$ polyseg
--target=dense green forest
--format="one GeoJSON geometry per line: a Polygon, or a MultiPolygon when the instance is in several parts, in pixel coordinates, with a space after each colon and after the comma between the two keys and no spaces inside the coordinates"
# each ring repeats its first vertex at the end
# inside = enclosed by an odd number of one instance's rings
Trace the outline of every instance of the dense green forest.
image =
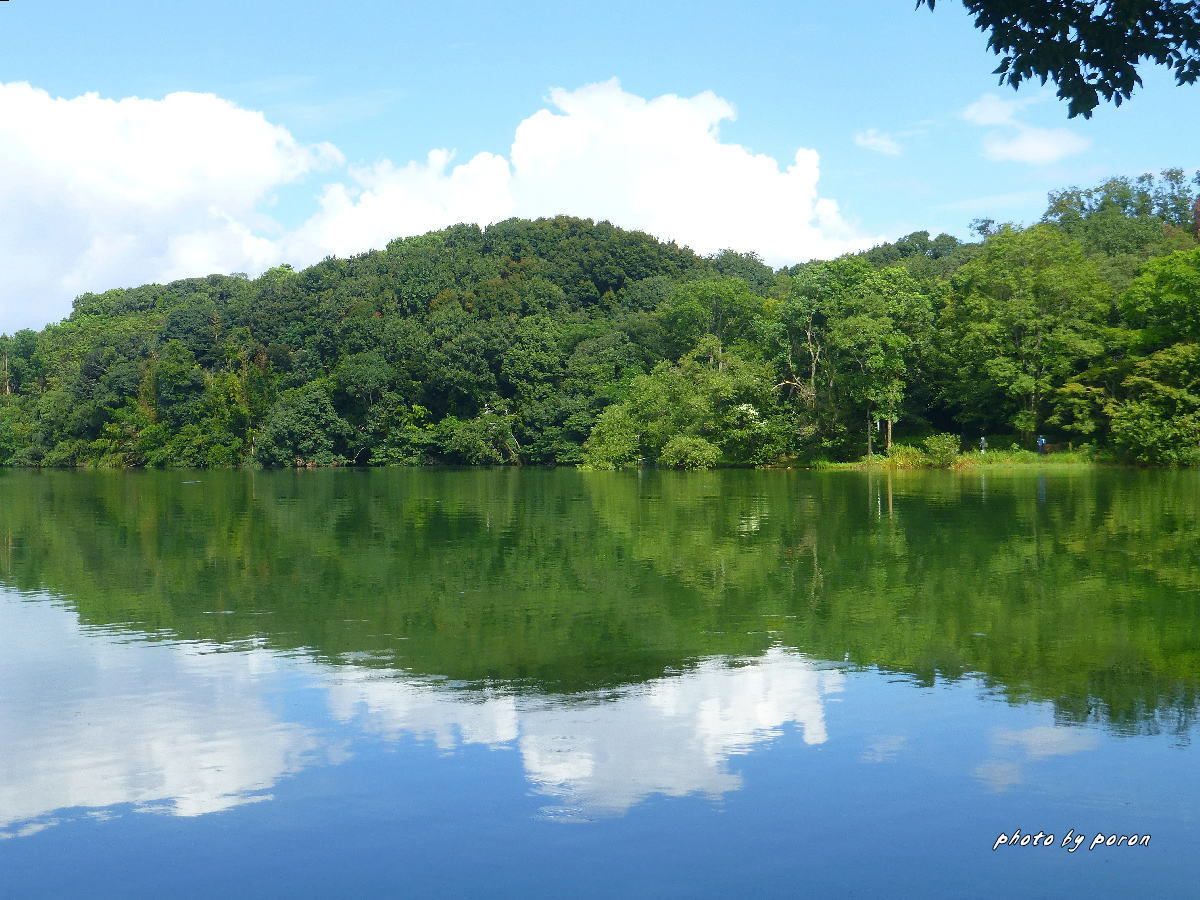
{"type": "Polygon", "coordinates": [[[725,251],[708,258],[638,232],[569,217],[449,228],[347,259],[331,258],[302,271],[280,266],[255,279],[224,274],[81,296],[64,322],[0,338],[0,464],[20,466],[191,467],[421,464],[585,464],[599,468],[645,463],[687,468],[853,459],[946,432],[968,447],[985,434],[994,448],[1030,447],[1036,435],[1147,464],[1200,463],[1200,175],[1166,172],[1053,193],[1041,222],[1026,228],[977,221],[978,243],[920,231],[860,254],[773,270],[752,254],[725,251]]]}

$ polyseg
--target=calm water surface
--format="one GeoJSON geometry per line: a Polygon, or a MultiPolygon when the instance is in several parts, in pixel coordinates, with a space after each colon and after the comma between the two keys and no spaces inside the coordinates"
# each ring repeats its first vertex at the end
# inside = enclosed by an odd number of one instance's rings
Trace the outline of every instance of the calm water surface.
{"type": "Polygon", "coordinates": [[[1200,472],[923,473],[462,471],[391,470],[282,473],[0,473],[0,893],[6,896],[301,895],[515,896],[789,896],[822,891],[863,896],[1196,896],[1200,756],[1193,744],[1200,683],[1200,472]],[[1054,846],[992,846],[1016,829],[1054,834],[1054,846]],[[1096,834],[1151,835],[1149,845],[1090,848],[1096,834]],[[1086,839],[1075,853],[1061,847],[1069,831],[1086,839]]]}

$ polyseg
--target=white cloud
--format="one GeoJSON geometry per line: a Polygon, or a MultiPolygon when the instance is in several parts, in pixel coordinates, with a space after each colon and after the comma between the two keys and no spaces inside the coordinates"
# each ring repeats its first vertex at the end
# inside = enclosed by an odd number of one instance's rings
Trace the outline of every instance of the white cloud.
{"type": "Polygon", "coordinates": [[[0,330],[39,324],[68,312],[71,299],[81,292],[225,270],[262,268],[273,263],[276,250],[263,234],[273,224],[257,211],[273,189],[342,158],[332,145],[304,146],[264,116],[210,94],[173,93],[160,100],[129,98],[114,101],[91,94],[64,100],[24,83],[0,84],[0,262],[6,275],[0,293],[0,330]]]}
{"type": "Polygon", "coordinates": [[[63,100],[27,84],[0,84],[0,260],[6,276],[0,291],[0,331],[41,324],[67,314],[77,293],[217,272],[258,271],[283,261],[306,266],[329,254],[344,255],[382,246],[389,240],[463,222],[486,224],[511,216],[578,215],[645,230],[707,253],[728,247],[756,251],[774,265],[833,255],[878,243],[882,237],[862,234],[844,219],[835,201],[818,195],[819,159],[814,150],[798,149],[787,164],[721,139],[719,125],[736,115],[730,103],[708,91],[689,98],[670,95],[647,99],[624,92],[616,79],[572,90],[554,89],[545,108],[518,123],[508,156],[485,152],[459,163],[449,150],[434,149],[423,160],[345,168],[341,153],[330,144],[305,145],[262,115],[210,94],[173,93],[160,100],[100,98],[96,93],[63,100]],[[277,188],[332,166],[344,173],[320,189],[315,212],[297,228],[287,232],[263,212],[277,188]]]}
{"type": "Polygon", "coordinates": [[[860,234],[843,219],[835,202],[818,195],[819,159],[815,151],[800,148],[786,167],[773,158],[721,140],[719,124],[736,116],[732,105],[709,91],[687,98],[667,94],[650,100],[626,93],[616,79],[571,90],[555,89],[549,94],[550,109],[542,109],[518,124],[508,158],[484,152],[457,166],[448,150],[433,150],[425,161],[398,166],[388,160],[366,170],[350,170],[354,183],[329,185],[321,198],[321,208],[286,245],[293,255],[312,259],[319,248],[345,253],[376,247],[398,235],[414,234],[462,221],[485,224],[511,216],[547,216],[561,213],[607,220],[683,243],[704,254],[728,247],[759,252],[768,262],[783,264],[869,246],[879,238],[860,234]]]}
{"type": "Polygon", "coordinates": [[[962,114],[967,121],[980,126],[995,126],[1015,124],[1015,114],[1031,102],[1033,98],[1006,100],[994,94],[986,94],[965,108],[962,114]]]}
{"type": "Polygon", "coordinates": [[[381,247],[393,238],[422,233],[462,222],[491,223],[514,215],[510,169],[506,158],[489,153],[480,153],[466,163],[452,166],[454,153],[443,149],[430,151],[425,161],[397,166],[387,159],[370,168],[350,168],[353,185],[338,183],[325,186],[320,198],[320,211],[281,241],[281,253],[300,264],[308,264],[329,254],[344,256],[381,247]]]}
{"type": "Polygon", "coordinates": [[[1052,163],[1071,155],[1085,151],[1091,146],[1091,141],[1067,129],[1045,129],[1021,125],[1016,133],[1007,135],[989,135],[984,142],[984,155],[989,159],[997,161],[1010,161],[1041,165],[1052,163]]]}
{"type": "Polygon", "coordinates": [[[888,155],[899,155],[902,151],[900,144],[889,135],[872,128],[856,134],[854,138],[855,144],[860,147],[888,155]]]}
{"type": "Polygon", "coordinates": [[[990,160],[1019,162],[1036,165],[1048,164],[1089,149],[1091,140],[1065,128],[1042,128],[1028,125],[1018,120],[1017,115],[1023,108],[1041,99],[1040,95],[1017,100],[1006,100],[988,93],[964,109],[962,115],[965,120],[975,125],[1003,129],[991,132],[984,138],[983,155],[990,160]]]}

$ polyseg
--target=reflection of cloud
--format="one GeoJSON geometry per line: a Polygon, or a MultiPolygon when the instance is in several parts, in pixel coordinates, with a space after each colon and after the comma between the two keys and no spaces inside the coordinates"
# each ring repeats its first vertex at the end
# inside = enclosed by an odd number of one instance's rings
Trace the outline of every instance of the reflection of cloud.
{"type": "Polygon", "coordinates": [[[774,649],[753,664],[731,668],[718,660],[707,660],[682,677],[660,679],[613,699],[532,710],[522,721],[521,749],[528,776],[540,790],[591,812],[622,812],[653,794],[677,796],[693,793],[717,795],[740,788],[740,777],[727,770],[729,756],[748,752],[755,745],[779,736],[783,725],[793,723],[802,729],[807,744],[823,744],[827,739],[822,697],[842,689],[841,673],[819,669],[800,655],[774,649]]]}
{"type": "Polygon", "coordinates": [[[864,750],[860,757],[863,762],[874,763],[880,763],[889,761],[897,756],[907,743],[907,738],[902,736],[887,736],[878,739],[864,750]]]}
{"type": "Polygon", "coordinates": [[[996,743],[1001,746],[1015,746],[1023,749],[1030,759],[1040,759],[1051,756],[1062,755],[1069,755],[1093,749],[1097,746],[1098,740],[1095,734],[1076,727],[1038,726],[1022,730],[999,729],[995,733],[996,743]]]}
{"type": "Polygon", "coordinates": [[[193,817],[261,799],[280,778],[298,770],[318,742],[303,725],[279,722],[264,702],[262,674],[277,664],[267,652],[204,653],[202,647],[164,644],[132,644],[78,625],[74,614],[45,602],[0,602],[0,629],[4,650],[0,665],[0,734],[5,735],[0,774],[0,827],[25,835],[50,823],[36,821],[57,810],[133,804],[137,808],[193,817]]]}
{"type": "Polygon", "coordinates": [[[974,771],[975,776],[988,784],[995,791],[1000,792],[1025,780],[1021,764],[1054,756],[1065,756],[1094,749],[1098,744],[1098,738],[1094,733],[1075,727],[1063,727],[1044,725],[1021,730],[998,729],[993,732],[993,740],[997,756],[1002,756],[1016,750],[1020,760],[991,759],[980,764],[974,771]]]}
{"type": "Polygon", "coordinates": [[[740,788],[740,778],[727,770],[728,759],[778,735],[787,722],[801,727],[806,744],[819,744],[827,740],[823,704],[825,695],[842,690],[842,674],[820,668],[797,654],[774,649],[751,664],[733,667],[715,659],[705,661],[683,675],[663,678],[616,692],[556,699],[454,694],[400,677],[386,678],[354,671],[341,675],[329,691],[334,716],[346,722],[358,713],[363,728],[394,737],[403,732],[431,737],[441,749],[451,749],[457,742],[495,745],[516,741],[529,778],[539,791],[591,812],[621,812],[653,794],[680,796],[692,793],[719,795],[740,788]]]}
{"type": "Polygon", "coordinates": [[[551,697],[469,689],[389,670],[328,666],[281,656],[257,647],[217,653],[211,645],[139,641],[80,625],[71,611],[51,603],[0,600],[0,733],[6,737],[0,764],[0,837],[19,837],[72,817],[59,811],[80,810],[76,815],[105,816],[107,808],[131,804],[136,810],[195,816],[265,799],[277,781],[317,761],[335,765],[350,755],[340,738],[318,738],[318,729],[278,719],[266,697],[294,672],[325,689],[330,715],[342,725],[393,740],[409,734],[447,751],[468,743],[517,750],[534,789],[565,807],[591,813],[621,813],[652,795],[722,794],[740,788],[740,777],[729,769],[729,759],[779,735],[790,722],[810,746],[827,741],[824,699],[842,689],[842,673],[821,668],[796,653],[777,648],[752,661],[735,665],[714,657],[683,673],[612,691],[551,697]]]}
{"type": "Polygon", "coordinates": [[[984,762],[977,766],[974,772],[975,777],[985,782],[994,792],[1002,792],[1014,785],[1023,783],[1024,777],[1020,766],[1013,762],[992,759],[984,762]]]}
{"type": "Polygon", "coordinates": [[[339,721],[347,722],[358,716],[359,726],[369,732],[395,740],[404,734],[431,739],[440,750],[451,750],[459,744],[501,745],[516,740],[518,728],[516,702],[511,696],[462,691],[453,693],[393,672],[352,668],[340,669],[327,687],[330,711],[339,721]]]}

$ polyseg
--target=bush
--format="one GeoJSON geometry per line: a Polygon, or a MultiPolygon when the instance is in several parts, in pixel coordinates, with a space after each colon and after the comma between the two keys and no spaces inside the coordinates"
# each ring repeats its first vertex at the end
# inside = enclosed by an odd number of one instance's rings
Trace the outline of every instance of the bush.
{"type": "Polygon", "coordinates": [[[584,467],[594,469],[612,469],[631,464],[639,458],[640,449],[638,428],[624,405],[617,404],[607,408],[600,416],[584,446],[584,467]]]}
{"type": "Polygon", "coordinates": [[[497,414],[489,410],[472,419],[461,420],[454,416],[448,416],[436,426],[437,438],[442,450],[453,458],[471,465],[495,465],[519,462],[519,447],[512,433],[515,416],[497,414]]]}
{"type": "Polygon", "coordinates": [[[960,441],[956,435],[943,433],[932,435],[924,440],[925,451],[931,466],[938,468],[948,468],[952,466],[959,453],[960,441]]]}
{"type": "Polygon", "coordinates": [[[930,466],[930,460],[920,448],[909,445],[895,444],[889,449],[887,464],[889,468],[902,469],[915,469],[930,466]]]}
{"type": "Polygon", "coordinates": [[[1137,462],[1158,465],[1194,465],[1200,461],[1200,447],[1196,438],[1200,431],[1200,413],[1174,414],[1165,411],[1155,404],[1137,400],[1116,404],[1112,416],[1112,430],[1113,442],[1119,451],[1137,462]]]}
{"type": "Polygon", "coordinates": [[[659,457],[659,464],[673,468],[688,469],[705,469],[714,467],[721,456],[719,448],[702,438],[684,435],[675,435],[664,445],[659,457]]]}
{"type": "MultiPolygon", "coordinates": [[[[236,466],[242,455],[243,442],[220,426],[206,420],[200,424],[190,423],[186,425],[175,434],[169,436],[164,444],[146,450],[144,456],[146,464],[153,467],[174,468],[228,468],[236,466]]],[[[161,437],[166,430],[161,426],[154,426],[153,437],[161,437]]],[[[110,465],[119,462],[119,458],[109,461],[110,465]]]]}

